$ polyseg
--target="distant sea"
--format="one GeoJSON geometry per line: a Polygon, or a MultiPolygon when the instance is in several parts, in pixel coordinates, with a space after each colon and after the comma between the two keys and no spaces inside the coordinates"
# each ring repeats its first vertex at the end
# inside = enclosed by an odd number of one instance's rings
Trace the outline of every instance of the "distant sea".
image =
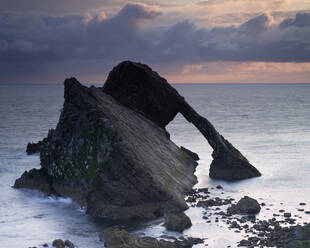
{"type": "MultiPolygon", "coordinates": [[[[238,200],[242,196],[247,195],[267,204],[257,218],[268,218],[281,209],[291,212],[301,222],[310,220],[310,216],[298,211],[300,201],[306,203],[305,210],[310,212],[310,84],[292,84],[278,85],[268,84],[216,85],[203,85],[187,84],[174,86],[199,113],[210,120],[218,131],[245,155],[255,167],[261,171],[263,177],[232,183],[211,180],[208,175],[211,158],[211,148],[200,133],[180,115],[167,127],[173,141],[178,145],[184,146],[199,154],[201,159],[196,173],[199,180],[197,187],[216,187],[219,183],[224,187],[224,192],[214,189],[213,196],[232,197],[238,200]]],[[[63,85],[0,85],[0,247],[7,248],[38,246],[58,238],[69,239],[80,247],[104,247],[98,238],[98,233],[106,227],[114,223],[104,220],[97,220],[85,215],[84,210],[80,208],[69,199],[46,197],[41,193],[30,190],[18,190],[11,188],[15,180],[26,170],[40,167],[39,155],[27,156],[25,152],[28,141],[38,141],[46,137],[48,129],[56,127],[63,102],[63,85]]],[[[211,217],[212,223],[207,223],[201,218],[204,210],[200,208],[191,208],[186,212],[191,218],[194,226],[183,234],[209,238],[205,241],[213,248],[232,247],[236,247],[236,242],[242,239],[242,235],[229,230],[222,222],[215,223],[211,217]]],[[[118,225],[134,233],[142,233],[158,237],[163,234],[169,234],[162,225],[162,219],[149,222],[119,222],[118,225]]]]}

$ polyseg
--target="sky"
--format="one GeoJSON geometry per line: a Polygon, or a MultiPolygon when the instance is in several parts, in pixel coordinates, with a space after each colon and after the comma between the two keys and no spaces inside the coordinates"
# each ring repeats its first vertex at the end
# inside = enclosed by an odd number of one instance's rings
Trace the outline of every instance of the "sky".
{"type": "Polygon", "coordinates": [[[159,0],[142,0],[134,2],[119,0],[0,0],[0,84],[15,84],[62,83],[65,78],[74,76],[84,83],[102,84],[111,69],[123,60],[131,60],[147,64],[172,83],[310,83],[310,0],[173,0],[169,1],[159,0]]]}

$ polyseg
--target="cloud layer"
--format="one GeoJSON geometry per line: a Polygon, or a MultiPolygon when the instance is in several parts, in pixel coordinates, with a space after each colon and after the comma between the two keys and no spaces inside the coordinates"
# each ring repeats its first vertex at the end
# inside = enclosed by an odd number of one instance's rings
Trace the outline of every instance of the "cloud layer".
{"type": "Polygon", "coordinates": [[[57,74],[61,79],[68,74],[81,74],[86,73],[99,74],[111,69],[111,65],[125,59],[137,60],[166,67],[168,64],[172,68],[181,68],[187,64],[195,64],[220,61],[255,62],[259,61],[268,62],[310,62],[310,13],[297,14],[295,18],[286,19],[279,24],[274,24],[273,17],[267,14],[260,15],[246,22],[239,26],[208,28],[199,28],[189,21],[179,22],[173,25],[157,27],[146,27],[143,23],[160,17],[161,13],[157,7],[138,3],[131,3],[124,6],[116,15],[109,17],[103,12],[95,14],[56,16],[4,12],[0,14],[0,82],[13,78],[17,79],[30,75],[39,77],[43,75],[50,76],[57,74]]]}

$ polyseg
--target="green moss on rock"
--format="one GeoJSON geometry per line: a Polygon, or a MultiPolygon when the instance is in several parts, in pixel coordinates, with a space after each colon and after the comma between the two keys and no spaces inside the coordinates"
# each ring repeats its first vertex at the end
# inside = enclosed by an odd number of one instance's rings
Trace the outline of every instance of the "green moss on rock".
{"type": "Polygon", "coordinates": [[[100,170],[108,169],[111,165],[117,140],[117,136],[115,131],[111,125],[107,122],[102,114],[93,113],[90,117],[85,114],[76,119],[69,115],[69,109],[65,109],[62,113],[61,121],[57,128],[64,130],[60,133],[57,129],[50,131],[48,137],[43,142],[41,152],[41,163],[42,167],[47,169],[49,175],[60,180],[69,180],[73,182],[80,182],[84,180],[89,183],[100,170]],[[94,116],[98,118],[93,121],[94,116]]]}

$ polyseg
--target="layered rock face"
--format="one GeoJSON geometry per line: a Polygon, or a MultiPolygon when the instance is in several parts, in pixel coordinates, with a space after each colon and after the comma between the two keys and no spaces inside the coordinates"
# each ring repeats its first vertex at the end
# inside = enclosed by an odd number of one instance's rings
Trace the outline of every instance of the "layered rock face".
{"type": "Polygon", "coordinates": [[[138,63],[134,63],[126,60],[114,68],[110,73],[103,89],[106,93],[112,96],[121,103],[130,108],[140,111],[148,118],[161,127],[165,127],[176,115],[177,113],[181,113],[185,118],[197,128],[208,141],[213,150],[212,156],[213,160],[211,164],[209,174],[211,178],[232,181],[260,176],[260,172],[253,166],[249,162],[234,146],[221,135],[207,119],[199,115],[171,85],[163,78],[146,65],[138,63]]]}
{"type": "Polygon", "coordinates": [[[41,169],[34,169],[23,174],[21,178],[17,179],[14,186],[18,188],[26,187],[40,190],[47,193],[71,198],[87,208],[87,213],[93,216],[106,217],[114,219],[147,219],[154,218],[166,212],[171,212],[183,210],[187,208],[184,198],[185,193],[191,190],[196,181],[194,173],[199,156],[185,148],[180,148],[171,141],[165,127],[174,117],[177,113],[181,113],[188,121],[194,124],[208,141],[214,150],[212,155],[213,159],[210,170],[210,177],[228,180],[237,180],[261,175],[246,159],[241,153],[219,134],[208,120],[198,114],[168,82],[146,65],[126,61],[115,67],[111,72],[103,88],[89,87],[82,86],[75,78],[65,80],[65,100],[58,124],[55,130],[50,130],[47,137],[36,147],[40,151],[41,169]]]}
{"type": "Polygon", "coordinates": [[[42,191],[72,198],[81,204],[87,206],[87,213],[93,216],[106,217],[114,219],[143,219],[154,218],[162,214],[166,211],[183,210],[187,208],[184,198],[184,194],[189,191],[196,182],[194,172],[197,164],[193,158],[167,138],[167,132],[142,115],[122,105],[99,88],[82,86],[75,78],[65,80],[65,101],[58,125],[55,130],[50,130],[48,136],[40,144],[41,169],[25,172],[21,178],[16,180],[15,187],[19,188],[24,187],[36,188],[42,191]]]}

